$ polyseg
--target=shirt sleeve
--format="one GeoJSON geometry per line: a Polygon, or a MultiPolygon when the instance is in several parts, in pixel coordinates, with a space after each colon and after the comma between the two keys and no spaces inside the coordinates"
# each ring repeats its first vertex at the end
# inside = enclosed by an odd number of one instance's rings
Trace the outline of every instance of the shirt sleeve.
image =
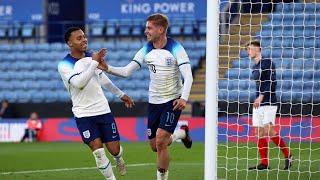
{"type": "Polygon", "coordinates": [[[91,60],[89,64],[88,68],[82,70],[76,69],[69,63],[65,61],[60,62],[58,65],[58,70],[63,80],[64,81],[73,86],[80,89],[84,88],[95,73],[95,69],[97,68],[99,62],[91,60]]]}
{"type": "Polygon", "coordinates": [[[177,43],[174,48],[173,51],[173,53],[175,57],[177,60],[177,62],[179,66],[183,64],[190,64],[190,61],[188,56],[185,50],[181,44],[179,43],[177,43]]]}
{"type": "Polygon", "coordinates": [[[184,81],[182,93],[181,98],[187,101],[188,101],[188,100],[192,86],[193,78],[191,69],[191,65],[189,64],[184,64],[180,66],[179,65],[179,69],[183,77],[184,81]]]}
{"type": "Polygon", "coordinates": [[[141,67],[144,61],[144,58],[146,54],[147,50],[147,46],[145,46],[141,48],[135,55],[133,59],[133,61],[134,61],[141,67]]]}
{"type": "Polygon", "coordinates": [[[270,60],[264,61],[266,62],[261,63],[261,78],[260,93],[264,95],[271,92],[271,87],[272,75],[273,71],[272,68],[272,64],[270,60]]]}
{"type": "Polygon", "coordinates": [[[121,91],[118,87],[113,84],[111,80],[107,77],[107,75],[102,72],[99,75],[99,81],[102,86],[106,89],[107,89],[112,93],[118,97],[121,98],[125,93],[121,91]]]}
{"type": "Polygon", "coordinates": [[[122,77],[126,77],[130,76],[133,72],[140,68],[139,64],[135,61],[131,61],[129,64],[124,67],[115,67],[108,65],[108,70],[106,71],[107,73],[122,77]]]}

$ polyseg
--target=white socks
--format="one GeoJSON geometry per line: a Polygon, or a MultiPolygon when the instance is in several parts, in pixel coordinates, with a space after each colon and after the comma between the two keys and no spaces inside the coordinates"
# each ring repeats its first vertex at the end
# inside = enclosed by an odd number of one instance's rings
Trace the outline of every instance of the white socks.
{"type": "Polygon", "coordinates": [[[173,134],[171,135],[172,141],[173,142],[179,139],[184,139],[186,136],[185,130],[180,129],[176,129],[178,130],[175,130],[173,134]]]}
{"type": "Polygon", "coordinates": [[[93,151],[93,156],[95,157],[96,163],[97,166],[100,171],[107,180],[116,180],[116,179],[113,173],[111,163],[107,157],[106,157],[104,148],[100,148],[93,151]]]}
{"type": "Polygon", "coordinates": [[[123,155],[123,150],[122,146],[120,146],[120,150],[118,155],[114,156],[113,155],[115,162],[116,160],[116,167],[122,177],[123,176],[126,174],[125,161],[123,160],[122,153],[123,155]]]}
{"type": "Polygon", "coordinates": [[[169,171],[167,170],[166,172],[162,173],[157,170],[157,180],[167,180],[168,179],[168,175],[169,171]]]}
{"type": "Polygon", "coordinates": [[[123,150],[122,146],[120,146],[120,150],[118,155],[114,156],[115,161],[116,160],[120,158],[122,158],[123,150]]]}

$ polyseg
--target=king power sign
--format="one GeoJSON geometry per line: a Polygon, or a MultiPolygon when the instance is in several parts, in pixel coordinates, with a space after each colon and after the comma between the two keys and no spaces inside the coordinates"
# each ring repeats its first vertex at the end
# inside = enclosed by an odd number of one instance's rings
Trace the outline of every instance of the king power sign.
{"type": "Polygon", "coordinates": [[[171,18],[187,18],[202,19],[206,18],[206,0],[165,0],[161,1],[157,0],[112,0],[107,1],[101,0],[87,0],[87,20],[97,20],[120,19],[145,19],[149,15],[155,13],[161,13],[165,14],[171,18]]]}

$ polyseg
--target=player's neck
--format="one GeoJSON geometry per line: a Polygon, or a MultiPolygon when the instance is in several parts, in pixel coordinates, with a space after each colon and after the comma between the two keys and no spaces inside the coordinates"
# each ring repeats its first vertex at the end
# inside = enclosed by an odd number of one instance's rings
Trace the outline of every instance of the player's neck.
{"type": "Polygon", "coordinates": [[[74,51],[71,50],[70,55],[75,58],[78,59],[84,58],[85,57],[85,53],[84,52],[74,51]]]}
{"type": "Polygon", "coordinates": [[[154,42],[153,43],[154,48],[159,49],[164,48],[167,43],[167,37],[165,36],[161,37],[156,41],[154,42]]]}

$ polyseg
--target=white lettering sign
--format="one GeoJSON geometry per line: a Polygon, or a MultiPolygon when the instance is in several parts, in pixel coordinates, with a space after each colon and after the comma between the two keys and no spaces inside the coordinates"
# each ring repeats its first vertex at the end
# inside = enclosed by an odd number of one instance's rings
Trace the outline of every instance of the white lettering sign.
{"type": "Polygon", "coordinates": [[[0,16],[11,16],[13,12],[12,11],[12,6],[0,6],[0,16]]]}
{"type": "Polygon", "coordinates": [[[141,3],[143,4],[121,4],[121,12],[122,14],[135,13],[140,13],[147,14],[151,12],[151,8],[150,4],[146,3],[141,3]]]}
{"type": "Polygon", "coordinates": [[[123,4],[121,4],[121,13],[124,14],[148,14],[152,12],[155,13],[194,13],[195,11],[195,4],[191,2],[177,2],[171,3],[165,2],[163,3],[156,3],[152,4],[146,3],[127,4],[129,3],[123,4]]]}

